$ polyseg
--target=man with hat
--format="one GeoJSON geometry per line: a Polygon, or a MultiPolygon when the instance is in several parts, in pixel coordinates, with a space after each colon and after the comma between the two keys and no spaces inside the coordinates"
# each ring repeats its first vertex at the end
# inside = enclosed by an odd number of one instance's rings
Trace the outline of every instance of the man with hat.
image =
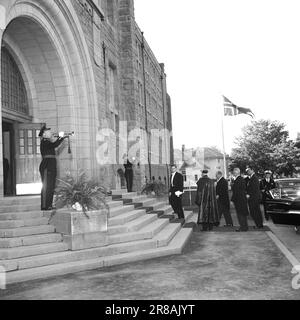
{"type": "Polygon", "coordinates": [[[263,173],[265,173],[265,177],[260,181],[260,189],[262,193],[262,201],[264,208],[264,214],[265,218],[268,222],[269,219],[269,215],[267,213],[266,202],[268,194],[269,191],[277,187],[276,186],[274,179],[272,177],[272,171],[268,170],[267,170],[263,173]]]}
{"type": "Polygon", "coordinates": [[[216,192],[215,188],[214,181],[208,177],[208,170],[202,170],[202,176],[197,183],[197,192],[195,202],[199,208],[197,224],[202,224],[202,231],[211,231],[213,228],[213,226],[219,226],[219,218],[217,201],[216,196],[216,192]]]}
{"type": "Polygon", "coordinates": [[[47,211],[49,210],[53,210],[52,204],[56,180],[57,172],[57,168],[56,153],[55,149],[59,147],[65,138],[66,137],[60,137],[55,140],[50,128],[48,128],[44,124],[40,131],[39,136],[41,139],[40,149],[42,157],[42,161],[39,168],[40,173],[42,182],[41,199],[41,210],[47,211]]]}

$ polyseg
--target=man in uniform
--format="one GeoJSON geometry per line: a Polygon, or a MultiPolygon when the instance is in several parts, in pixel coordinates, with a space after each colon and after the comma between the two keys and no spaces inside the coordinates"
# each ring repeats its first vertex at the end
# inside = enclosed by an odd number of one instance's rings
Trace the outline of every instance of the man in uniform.
{"type": "Polygon", "coordinates": [[[277,187],[276,186],[275,182],[272,177],[272,171],[268,170],[266,170],[265,173],[265,177],[261,180],[260,185],[260,189],[262,193],[262,200],[264,208],[264,215],[266,220],[268,221],[269,219],[269,217],[266,210],[266,203],[268,192],[273,189],[277,187]]]}
{"type": "Polygon", "coordinates": [[[171,206],[172,206],[174,213],[176,213],[177,214],[179,219],[185,219],[184,212],[182,206],[182,197],[184,186],[184,182],[183,175],[177,171],[177,166],[172,164],[171,169],[170,187],[169,194],[169,201],[171,206]]]}
{"type": "Polygon", "coordinates": [[[207,169],[202,171],[202,176],[197,183],[197,192],[195,202],[199,207],[198,217],[197,224],[202,224],[202,231],[212,231],[214,224],[215,226],[219,225],[219,218],[217,201],[215,188],[214,181],[208,177],[208,173],[207,169]]]}
{"type": "Polygon", "coordinates": [[[40,149],[42,157],[42,161],[39,168],[40,173],[42,182],[41,201],[41,210],[47,211],[49,210],[53,210],[52,204],[56,181],[57,171],[57,167],[56,154],[55,149],[58,148],[66,137],[59,137],[55,139],[52,133],[50,128],[48,128],[44,125],[41,129],[39,135],[41,139],[40,149]]]}

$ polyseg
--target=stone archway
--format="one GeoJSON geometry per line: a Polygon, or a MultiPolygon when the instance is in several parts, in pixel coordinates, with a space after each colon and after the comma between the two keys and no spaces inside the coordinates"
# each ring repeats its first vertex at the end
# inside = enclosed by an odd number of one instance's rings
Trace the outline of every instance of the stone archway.
{"type": "MultiPolygon", "coordinates": [[[[35,123],[45,122],[55,130],[60,131],[75,131],[77,135],[72,144],[72,157],[65,150],[60,156],[60,170],[62,174],[65,170],[77,171],[81,166],[91,172],[95,171],[95,160],[92,156],[94,147],[97,127],[95,111],[96,111],[97,100],[92,65],[85,39],[71,3],[67,6],[66,1],[16,1],[7,9],[6,26],[2,36],[2,45],[10,52],[18,66],[24,80],[28,96],[30,115],[35,123]]],[[[3,160],[0,156],[0,165],[3,160]]]]}

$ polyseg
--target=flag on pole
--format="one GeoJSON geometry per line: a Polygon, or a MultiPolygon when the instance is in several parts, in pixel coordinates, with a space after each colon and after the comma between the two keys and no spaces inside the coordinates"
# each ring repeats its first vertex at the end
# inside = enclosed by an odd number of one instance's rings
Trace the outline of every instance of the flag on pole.
{"type": "Polygon", "coordinates": [[[248,108],[239,107],[232,103],[229,99],[224,96],[223,95],[224,103],[224,115],[227,116],[235,116],[241,114],[246,114],[254,118],[254,113],[248,108]]]}

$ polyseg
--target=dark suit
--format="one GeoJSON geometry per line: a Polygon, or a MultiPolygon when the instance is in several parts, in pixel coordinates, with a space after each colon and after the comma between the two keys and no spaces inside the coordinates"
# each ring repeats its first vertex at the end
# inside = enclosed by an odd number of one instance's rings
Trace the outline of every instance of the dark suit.
{"type": "Polygon", "coordinates": [[[231,218],[230,209],[230,203],[228,189],[228,183],[224,177],[223,177],[217,182],[216,189],[216,195],[219,196],[218,201],[217,199],[218,206],[219,216],[221,220],[222,215],[224,215],[226,225],[233,225],[232,216],[231,218]]]}
{"type": "Polygon", "coordinates": [[[182,206],[182,196],[178,197],[176,196],[175,192],[179,191],[183,193],[184,184],[184,180],[182,174],[176,172],[173,181],[172,180],[172,176],[171,174],[170,183],[170,191],[169,189],[170,194],[169,201],[174,211],[178,216],[180,219],[184,219],[184,214],[182,206]]]}
{"type": "Polygon", "coordinates": [[[246,190],[246,184],[244,179],[240,176],[239,176],[233,181],[232,186],[232,202],[234,203],[238,219],[240,226],[240,230],[244,231],[248,231],[248,226],[247,217],[249,214],[247,203],[246,190]]]}
{"type": "Polygon", "coordinates": [[[248,202],[250,214],[254,221],[257,227],[262,227],[263,225],[263,220],[260,205],[262,197],[260,189],[260,185],[259,180],[255,174],[253,174],[248,183],[247,188],[247,193],[250,197],[248,200],[248,202]]]}
{"type": "Polygon", "coordinates": [[[133,182],[133,165],[127,158],[127,162],[124,164],[125,172],[125,177],[127,186],[127,190],[128,192],[132,192],[133,182]]]}

